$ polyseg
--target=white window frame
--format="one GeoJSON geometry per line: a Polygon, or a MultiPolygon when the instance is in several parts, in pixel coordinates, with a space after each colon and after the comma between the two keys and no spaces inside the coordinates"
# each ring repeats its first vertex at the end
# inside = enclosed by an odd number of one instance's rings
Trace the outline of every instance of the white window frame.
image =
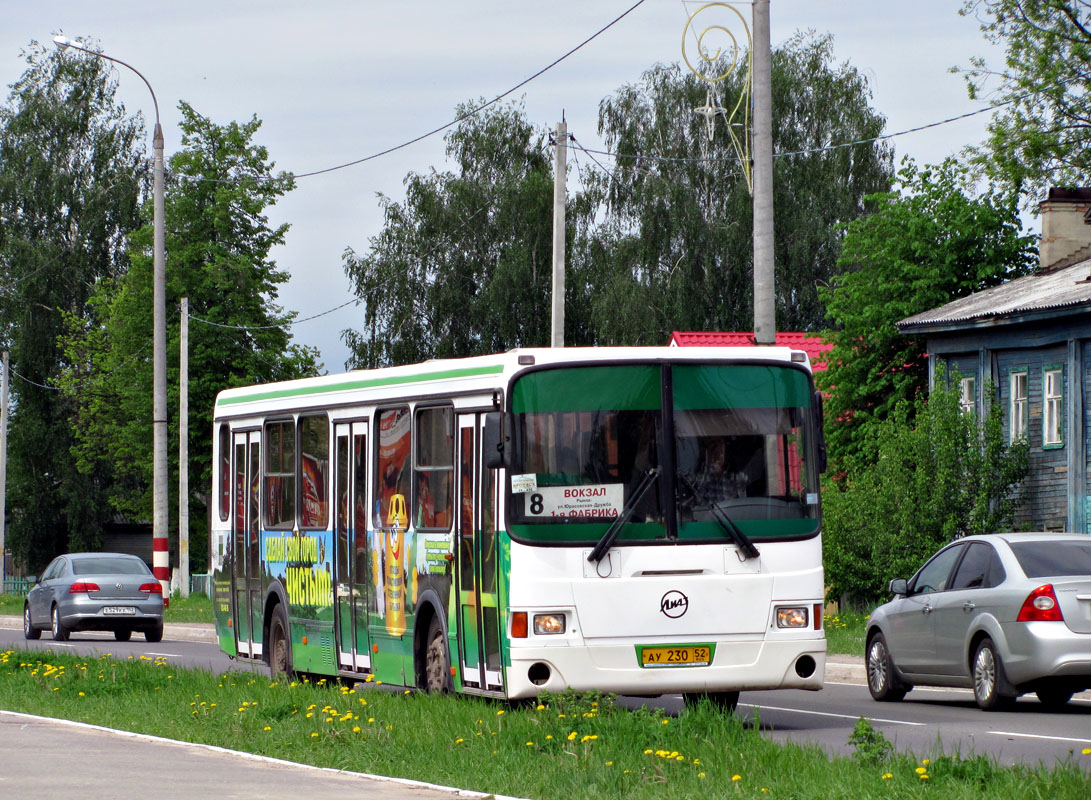
{"type": "Polygon", "coordinates": [[[976,379],[975,375],[961,377],[960,382],[960,397],[959,401],[962,411],[967,414],[976,414],[977,408],[976,379]]]}
{"type": "Polygon", "coordinates": [[[1009,443],[1013,444],[1019,441],[1025,441],[1028,437],[1028,387],[1029,383],[1028,372],[1026,368],[1011,370],[1009,378],[1009,443]]]}
{"type": "Polygon", "coordinates": [[[1042,436],[1043,448],[1056,448],[1063,447],[1064,441],[1064,405],[1063,368],[1059,366],[1048,366],[1043,369],[1042,391],[1043,403],[1043,427],[1042,436]]]}

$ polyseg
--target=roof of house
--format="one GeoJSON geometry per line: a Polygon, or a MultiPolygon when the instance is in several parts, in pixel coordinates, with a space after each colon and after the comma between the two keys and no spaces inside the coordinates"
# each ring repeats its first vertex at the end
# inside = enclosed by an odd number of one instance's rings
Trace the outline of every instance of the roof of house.
{"type": "MultiPolygon", "coordinates": [[[[688,332],[676,331],[672,333],[669,345],[686,347],[699,346],[720,346],[735,347],[756,345],[753,332],[688,332]]],[[[826,369],[825,354],[833,347],[832,343],[823,342],[819,335],[797,332],[776,332],[774,345],[807,352],[814,373],[826,369]]]]}
{"type": "Polygon", "coordinates": [[[1054,314],[1063,310],[1082,311],[1091,301],[1091,257],[1068,267],[1054,271],[1035,273],[958,299],[939,307],[906,318],[896,323],[900,332],[909,333],[968,327],[978,323],[987,324],[1046,313],[1054,314]]]}

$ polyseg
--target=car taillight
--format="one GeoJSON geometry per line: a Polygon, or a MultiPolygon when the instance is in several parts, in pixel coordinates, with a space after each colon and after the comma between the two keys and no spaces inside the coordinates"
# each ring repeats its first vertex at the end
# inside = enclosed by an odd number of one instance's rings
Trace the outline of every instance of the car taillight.
{"type": "Polygon", "coordinates": [[[100,587],[96,584],[92,582],[78,581],[70,585],[69,594],[96,592],[100,591],[100,587]]]}
{"type": "Polygon", "coordinates": [[[139,587],[139,591],[151,594],[162,594],[162,585],[158,582],[150,582],[144,584],[139,587]]]}
{"type": "Polygon", "coordinates": [[[1026,597],[1016,620],[1022,622],[1037,621],[1063,621],[1063,616],[1059,607],[1055,593],[1051,584],[1046,584],[1035,589],[1026,597]]]}

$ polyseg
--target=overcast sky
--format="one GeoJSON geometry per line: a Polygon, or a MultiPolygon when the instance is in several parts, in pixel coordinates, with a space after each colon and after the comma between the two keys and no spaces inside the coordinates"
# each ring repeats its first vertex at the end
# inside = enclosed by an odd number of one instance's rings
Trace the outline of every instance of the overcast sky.
{"type": "MultiPolygon", "coordinates": [[[[636,0],[554,0],[548,3],[506,0],[375,2],[371,0],[133,2],[129,0],[4,0],[0,42],[0,77],[8,87],[26,68],[19,52],[32,40],[50,42],[54,34],[96,39],[103,52],[131,63],[145,75],[159,98],[168,156],[179,144],[177,101],[184,100],[219,125],[257,115],[264,123],[255,140],[266,146],[278,169],[304,173],[339,165],[385,150],[447,123],[459,102],[501,94],[552,62],[629,8],[636,0]]],[[[867,75],[874,95],[873,106],[886,117],[889,134],[979,110],[983,104],[968,99],[962,78],[948,70],[980,54],[999,64],[1001,55],[981,37],[977,20],[958,16],[961,0],[917,0],[905,3],[846,0],[770,0],[773,47],[801,29],[832,33],[837,61],[848,61],[867,75]]],[[[279,267],[292,275],[279,300],[284,307],[308,318],[352,299],[341,256],[347,246],[363,254],[382,223],[376,193],[401,199],[405,174],[446,168],[441,134],[367,163],[298,181],[297,188],[270,211],[272,223],[290,222],[286,245],[273,252],[279,267]]],[[[701,5],[673,0],[648,0],[591,43],[519,91],[531,122],[551,128],[565,112],[570,132],[587,148],[598,148],[597,113],[599,101],[655,63],[681,61],[681,38],[687,17],[701,5]]],[[[904,155],[933,164],[983,139],[988,113],[893,139],[898,160],[904,155]]],[[[362,329],[362,307],[350,306],[293,327],[295,341],[319,347],[327,370],[341,372],[349,352],[339,340],[342,329],[362,329]]],[[[153,115],[149,92],[134,74],[121,70],[119,96],[130,111],[153,115]]],[[[749,20],[749,5],[738,6],[749,20]]]]}

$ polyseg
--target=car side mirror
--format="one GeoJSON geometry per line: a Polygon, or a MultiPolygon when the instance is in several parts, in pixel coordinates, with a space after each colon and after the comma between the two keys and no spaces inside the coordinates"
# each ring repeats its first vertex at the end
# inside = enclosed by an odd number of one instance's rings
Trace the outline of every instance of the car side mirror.
{"type": "Polygon", "coordinates": [[[895,595],[905,596],[908,594],[907,581],[904,579],[894,579],[889,582],[889,591],[895,595]]]}
{"type": "Polygon", "coordinates": [[[32,585],[36,585],[38,582],[38,576],[32,575],[27,577],[28,584],[32,585]]]}

